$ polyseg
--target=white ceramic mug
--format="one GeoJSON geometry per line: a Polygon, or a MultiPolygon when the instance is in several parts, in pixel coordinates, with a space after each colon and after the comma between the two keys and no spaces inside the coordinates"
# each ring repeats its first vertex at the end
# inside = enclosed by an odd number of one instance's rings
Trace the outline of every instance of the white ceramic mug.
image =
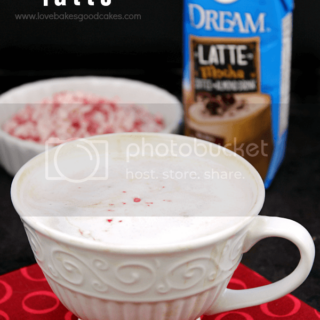
{"type": "MultiPolygon", "coordinates": [[[[20,187],[32,172],[32,168],[44,166],[45,154],[39,155],[24,166],[15,177],[12,187],[12,200],[17,211],[20,215],[37,261],[44,273],[52,289],[64,305],[72,312],[83,320],[193,320],[204,314],[209,315],[231,310],[258,305],[280,298],[297,288],[307,277],[313,264],[315,251],[311,236],[304,227],[293,221],[276,217],[258,216],[264,201],[265,193],[263,183],[258,173],[246,160],[235,154],[231,159],[226,157],[233,152],[207,142],[200,142],[217,150],[226,150],[215,160],[227,163],[231,161],[250,176],[255,186],[255,203],[247,217],[240,222],[218,233],[183,243],[165,245],[156,248],[122,247],[114,247],[106,244],[73,237],[37,222],[37,217],[28,217],[20,198],[20,187]],[[300,251],[301,259],[297,267],[290,275],[275,283],[262,287],[237,291],[226,288],[244,253],[260,240],[268,237],[279,237],[287,239],[295,244],[300,251]]],[[[91,138],[109,141],[109,152],[116,151],[118,156],[125,143],[136,142],[137,138],[145,137],[145,142],[150,144],[165,143],[171,140],[178,144],[188,144],[194,147],[194,139],[175,135],[157,134],[117,134],[91,138]]]]}

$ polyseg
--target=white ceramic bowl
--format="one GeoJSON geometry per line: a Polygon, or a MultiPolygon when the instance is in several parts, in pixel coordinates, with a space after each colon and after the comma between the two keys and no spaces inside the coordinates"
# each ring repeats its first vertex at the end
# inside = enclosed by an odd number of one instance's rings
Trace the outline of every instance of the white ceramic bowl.
{"type": "Polygon", "coordinates": [[[120,103],[127,103],[142,104],[147,107],[150,112],[156,114],[161,114],[165,122],[165,129],[161,132],[166,133],[177,133],[183,114],[181,105],[177,98],[164,90],[152,85],[137,81],[126,79],[107,77],[81,77],[59,78],[39,81],[23,85],[13,89],[5,93],[0,96],[0,163],[10,174],[15,175],[21,167],[33,157],[45,151],[45,146],[36,143],[22,140],[11,136],[1,129],[4,123],[19,110],[27,104],[40,102],[44,98],[52,96],[54,93],[64,91],[82,91],[91,93],[111,99],[118,98],[120,103]]]}

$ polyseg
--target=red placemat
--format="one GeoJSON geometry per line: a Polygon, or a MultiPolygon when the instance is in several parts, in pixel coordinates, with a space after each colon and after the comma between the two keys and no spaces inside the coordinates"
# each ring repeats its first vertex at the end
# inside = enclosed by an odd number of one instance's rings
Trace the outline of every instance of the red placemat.
{"type": "MultiPolygon", "coordinates": [[[[15,271],[0,277],[0,320],[78,320],[74,315],[65,308],[51,290],[38,265],[31,266],[15,271]]],[[[268,320],[281,318],[287,320],[320,320],[320,314],[315,310],[292,295],[288,295],[283,298],[260,306],[233,311],[211,316],[205,316],[201,320],[268,320]]],[[[229,287],[232,289],[242,289],[255,287],[265,285],[269,283],[266,279],[245,266],[240,264],[231,281],[229,287]]]]}

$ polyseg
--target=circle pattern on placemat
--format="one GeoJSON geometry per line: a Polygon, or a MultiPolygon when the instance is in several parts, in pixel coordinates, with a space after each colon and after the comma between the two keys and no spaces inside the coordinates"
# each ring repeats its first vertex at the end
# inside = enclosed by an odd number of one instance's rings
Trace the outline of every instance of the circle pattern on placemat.
{"type": "Polygon", "coordinates": [[[0,298],[0,304],[4,303],[5,302],[11,298],[12,294],[12,289],[10,285],[6,282],[0,280],[0,284],[4,287],[5,291],[5,292],[2,298],[0,298]]]}
{"type": "Polygon", "coordinates": [[[32,281],[39,282],[46,281],[46,278],[44,277],[37,279],[39,278],[34,278],[30,276],[28,272],[28,268],[26,267],[21,269],[20,270],[21,274],[27,279],[32,281]]]}
{"type": "Polygon", "coordinates": [[[250,315],[248,313],[236,311],[232,311],[230,312],[226,312],[221,314],[214,319],[217,320],[221,320],[225,318],[226,316],[234,314],[237,314],[241,316],[246,320],[254,320],[254,318],[250,315]]]}
{"type": "Polygon", "coordinates": [[[0,320],[2,320],[3,317],[5,320],[10,320],[9,316],[4,312],[5,311],[0,310],[0,320]]]}
{"type": "Polygon", "coordinates": [[[22,306],[25,311],[32,314],[44,314],[49,313],[57,309],[60,303],[59,299],[56,296],[53,292],[45,291],[38,291],[29,294],[26,296],[25,297],[22,302],[22,306]],[[31,298],[36,296],[47,296],[53,298],[55,302],[54,306],[41,310],[31,308],[26,305],[26,301],[31,298]]]}
{"type": "MultiPolygon", "coordinates": [[[[247,286],[244,281],[241,280],[236,278],[232,278],[229,283],[228,287],[231,285],[229,284],[239,286],[243,288],[243,289],[247,289],[247,286]]],[[[233,286],[232,289],[234,289],[233,286]]]]}
{"type": "Polygon", "coordinates": [[[296,314],[300,309],[301,305],[301,301],[293,296],[292,295],[288,295],[282,299],[290,298],[293,301],[294,305],[292,310],[287,313],[282,315],[278,315],[270,311],[268,305],[270,303],[262,304],[260,307],[262,312],[268,316],[275,318],[282,318],[291,316],[296,314]]]}

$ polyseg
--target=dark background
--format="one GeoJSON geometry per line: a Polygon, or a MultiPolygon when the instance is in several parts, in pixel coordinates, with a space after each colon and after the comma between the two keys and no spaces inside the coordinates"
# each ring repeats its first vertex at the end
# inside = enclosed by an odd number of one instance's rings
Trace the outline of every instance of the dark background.
{"type": "MultiPolygon", "coordinates": [[[[74,7],[73,1],[67,0],[67,7],[57,7],[53,5],[53,0],[49,0],[49,7],[43,7],[43,0],[0,0],[0,93],[22,83],[50,77],[75,75],[110,75],[137,79],[159,85],[181,98],[182,54],[182,0],[164,0],[160,1],[140,0],[113,0],[110,7],[104,7],[96,0],[95,7],[90,7],[82,0],[81,7],[74,7]],[[84,13],[141,14],[141,20],[119,21],[104,20],[98,21],[44,21],[16,20],[13,14],[38,13],[84,13]]],[[[275,180],[267,193],[266,202],[262,214],[272,216],[280,216],[293,219],[304,225],[312,235],[319,255],[320,225],[320,79],[320,0],[297,0],[294,15],[291,109],[287,154],[275,180]]],[[[12,178],[0,168],[0,275],[35,262],[21,223],[11,204],[10,197],[10,186],[12,178]]],[[[272,281],[276,281],[292,271],[299,260],[298,250],[289,242],[279,239],[267,239],[254,247],[244,258],[243,262],[272,281]]],[[[320,259],[316,257],[316,263],[308,279],[294,294],[320,311],[320,259]]]]}

